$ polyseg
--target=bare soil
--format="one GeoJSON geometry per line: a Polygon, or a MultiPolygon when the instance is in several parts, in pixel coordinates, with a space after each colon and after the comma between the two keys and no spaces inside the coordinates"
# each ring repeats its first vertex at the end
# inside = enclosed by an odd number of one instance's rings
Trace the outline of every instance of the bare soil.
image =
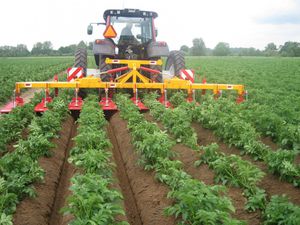
{"type": "Polygon", "coordinates": [[[254,161],[252,157],[248,155],[240,155],[240,154],[240,150],[234,147],[230,147],[226,144],[218,139],[211,130],[203,128],[199,123],[193,123],[192,126],[195,130],[198,136],[198,145],[206,145],[210,144],[214,142],[220,146],[221,151],[228,155],[233,154],[241,156],[242,159],[250,162],[255,165],[267,174],[265,176],[262,181],[257,185],[262,188],[266,191],[269,196],[276,195],[282,195],[284,194],[289,197],[290,201],[296,204],[300,205],[300,188],[296,188],[291,184],[285,181],[280,180],[279,176],[274,175],[268,172],[267,166],[264,162],[260,161],[254,161]]]}
{"type": "MultiPolygon", "coordinates": [[[[150,225],[159,224],[164,225],[175,224],[176,222],[175,218],[171,217],[167,217],[163,215],[164,208],[171,205],[172,201],[167,198],[168,188],[164,185],[155,180],[153,171],[144,171],[142,167],[137,165],[138,160],[138,156],[134,150],[134,147],[131,143],[131,137],[129,132],[127,129],[127,123],[119,117],[119,113],[116,113],[111,117],[110,122],[112,130],[116,138],[116,140],[111,139],[115,146],[118,146],[120,156],[119,160],[114,151],[117,165],[123,164],[125,173],[120,173],[120,175],[124,177],[119,180],[128,179],[132,190],[123,191],[125,194],[132,191],[133,195],[132,198],[135,199],[136,206],[138,213],[132,212],[133,216],[139,214],[141,224],[150,225]]],[[[130,208],[135,207],[133,202],[130,208]]],[[[132,218],[132,216],[128,216],[128,218],[132,218]]],[[[122,190],[124,188],[121,184],[122,190]]],[[[119,167],[118,170],[123,168],[119,167]]]]}
{"type": "Polygon", "coordinates": [[[115,135],[110,124],[107,126],[108,135],[113,146],[112,150],[113,154],[114,161],[116,164],[115,177],[117,177],[119,182],[118,183],[118,187],[121,191],[123,195],[124,199],[124,209],[126,209],[126,211],[127,221],[131,224],[141,225],[142,223],[140,216],[140,213],[137,206],[135,197],[132,189],[130,185],[130,181],[126,172],[126,170],[117,140],[115,135]]]}
{"type": "Polygon", "coordinates": [[[53,204],[55,199],[60,176],[61,172],[67,152],[70,146],[69,141],[74,133],[73,125],[74,123],[73,118],[69,116],[63,124],[63,129],[59,133],[59,138],[54,139],[53,142],[56,146],[55,148],[51,150],[52,156],[48,158],[46,157],[42,157],[39,159],[39,163],[45,172],[45,178],[43,183],[36,183],[34,186],[36,190],[37,197],[33,198],[25,198],[17,207],[16,213],[14,215],[14,225],[39,225],[48,224],[51,213],[53,209],[53,204]]]}
{"type": "Polygon", "coordinates": [[[74,143],[73,137],[76,137],[77,133],[77,129],[78,125],[74,123],[73,128],[73,132],[71,137],[72,138],[68,140],[68,147],[66,152],[65,153],[64,161],[62,167],[54,200],[53,204],[53,208],[49,219],[49,225],[54,225],[67,224],[73,219],[73,215],[65,215],[60,212],[61,209],[65,206],[66,206],[66,201],[68,196],[71,195],[71,190],[70,192],[69,188],[71,185],[71,179],[73,176],[77,171],[73,164],[69,163],[68,160],[70,151],[75,145],[75,141],[74,143]]]}
{"type": "MultiPolygon", "coordinates": [[[[194,178],[203,181],[207,185],[214,185],[214,177],[215,175],[213,171],[209,168],[207,164],[203,164],[198,167],[194,166],[195,161],[199,160],[201,153],[197,152],[182,144],[177,144],[173,146],[172,150],[177,153],[177,157],[175,158],[183,163],[183,169],[194,178]]],[[[260,224],[260,214],[256,212],[257,213],[250,213],[244,210],[244,207],[246,202],[246,198],[242,194],[243,191],[239,188],[231,187],[227,187],[228,195],[231,199],[234,206],[236,210],[232,215],[235,219],[243,220],[252,225],[260,224]]],[[[151,122],[155,121],[153,117],[148,113],[143,114],[147,120],[151,122]]],[[[159,122],[157,122],[158,126],[162,129],[163,125],[159,122]]]]}
{"type": "Polygon", "coordinates": [[[268,146],[274,151],[278,150],[279,148],[279,146],[275,143],[274,143],[270,137],[262,137],[261,139],[262,143],[263,143],[268,146]]]}

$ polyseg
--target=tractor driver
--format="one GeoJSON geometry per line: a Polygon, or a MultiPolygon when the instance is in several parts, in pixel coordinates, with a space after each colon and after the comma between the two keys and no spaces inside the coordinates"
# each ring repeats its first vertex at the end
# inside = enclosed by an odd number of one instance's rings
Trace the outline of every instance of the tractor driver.
{"type": "Polygon", "coordinates": [[[119,45],[138,45],[139,43],[135,37],[134,36],[132,32],[132,28],[133,24],[131,23],[127,23],[125,27],[122,29],[119,41],[119,45]]]}
{"type": "Polygon", "coordinates": [[[122,29],[120,37],[121,36],[133,36],[131,29],[132,29],[132,23],[127,23],[125,27],[122,29]]]}

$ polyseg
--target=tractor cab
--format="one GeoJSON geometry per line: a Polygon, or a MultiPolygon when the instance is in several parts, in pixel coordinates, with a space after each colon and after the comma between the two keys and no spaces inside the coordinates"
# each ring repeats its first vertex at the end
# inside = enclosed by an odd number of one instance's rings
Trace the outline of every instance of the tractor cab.
{"type": "MultiPolygon", "coordinates": [[[[107,65],[105,62],[106,58],[113,59],[151,60],[158,60],[169,55],[169,49],[166,42],[156,42],[157,31],[154,24],[154,19],[159,15],[155,12],[138,10],[139,9],[127,9],[119,10],[115,9],[113,10],[105,10],[103,17],[106,23],[97,23],[97,25],[102,24],[106,26],[106,27],[103,33],[104,39],[96,39],[93,45],[93,50],[96,63],[101,72],[111,69],[111,65],[107,65]]],[[[92,23],[88,27],[88,34],[92,34],[92,23]]],[[[112,78],[105,75],[102,80],[107,80],[112,78]]],[[[160,68],[154,68],[161,70],[160,68]]]]}
{"type": "MultiPolygon", "coordinates": [[[[155,38],[154,17],[153,18],[154,13],[151,13],[152,17],[151,18],[149,12],[144,12],[144,14],[136,13],[128,14],[130,13],[123,13],[123,16],[115,15],[114,11],[109,11],[107,16],[105,18],[107,27],[111,26],[112,30],[113,28],[116,33],[114,39],[113,37],[114,42],[120,45],[124,42],[130,42],[135,45],[149,43],[147,42],[155,41],[155,38]],[[148,15],[149,17],[145,16],[148,15]]],[[[110,36],[108,28],[104,33],[104,37],[106,37],[106,32],[110,36]]],[[[136,12],[133,9],[132,12],[136,12]]],[[[157,15],[155,13],[155,18],[157,15]]]]}

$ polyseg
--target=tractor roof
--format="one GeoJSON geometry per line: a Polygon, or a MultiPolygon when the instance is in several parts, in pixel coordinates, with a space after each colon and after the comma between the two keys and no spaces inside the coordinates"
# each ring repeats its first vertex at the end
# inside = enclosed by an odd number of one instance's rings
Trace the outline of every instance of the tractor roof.
{"type": "Polygon", "coordinates": [[[107,18],[107,16],[114,16],[131,17],[139,17],[143,18],[150,17],[155,18],[159,15],[155,12],[149,11],[142,11],[138,9],[121,9],[123,10],[117,9],[108,9],[110,10],[106,10],[103,15],[105,22],[107,18]]]}

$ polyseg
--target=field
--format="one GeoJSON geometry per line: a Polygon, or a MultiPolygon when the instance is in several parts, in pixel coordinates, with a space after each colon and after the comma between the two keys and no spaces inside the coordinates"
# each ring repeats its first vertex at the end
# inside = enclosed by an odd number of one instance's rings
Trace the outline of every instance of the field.
{"type": "MultiPolygon", "coordinates": [[[[149,111],[141,113],[127,96],[119,93],[113,97],[120,110],[113,114],[105,114],[99,107],[97,98],[91,95],[86,99],[79,118],[72,117],[66,109],[71,96],[63,92],[49,106],[50,110],[39,116],[33,113],[33,107],[41,99],[38,95],[22,108],[17,108],[11,114],[0,116],[0,224],[7,225],[13,224],[17,225],[110,224],[163,224],[300,224],[300,87],[300,60],[291,58],[197,57],[187,57],[187,67],[194,68],[199,82],[205,77],[208,82],[245,84],[248,91],[248,100],[241,104],[235,104],[233,93],[225,93],[217,100],[209,93],[203,96],[197,92],[197,103],[187,103],[183,92],[174,93],[170,100],[175,108],[169,110],[156,100],[157,96],[152,93],[143,94],[143,102],[149,107],[149,111]]],[[[0,59],[0,77],[10,73],[16,76],[4,78],[11,88],[16,80],[46,80],[65,69],[73,62],[71,58],[41,58],[36,59],[0,59]]],[[[4,89],[2,102],[10,96],[9,91],[4,89]]]]}
{"type": "Polygon", "coordinates": [[[5,102],[9,101],[14,89],[15,82],[22,81],[42,81],[47,80],[51,78],[56,74],[60,72],[73,64],[73,58],[69,57],[34,57],[30,58],[28,57],[26,58],[0,58],[0,75],[1,79],[0,84],[1,87],[0,92],[0,105],[5,102]]]}

